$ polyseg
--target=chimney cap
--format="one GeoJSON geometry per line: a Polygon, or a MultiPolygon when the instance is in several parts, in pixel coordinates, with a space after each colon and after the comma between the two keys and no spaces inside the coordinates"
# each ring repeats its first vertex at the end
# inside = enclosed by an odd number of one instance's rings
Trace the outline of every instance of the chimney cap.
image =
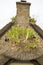
{"type": "Polygon", "coordinates": [[[26,2],[26,0],[21,0],[21,2],[26,2]]]}
{"type": "Polygon", "coordinates": [[[27,5],[31,5],[31,3],[27,2],[16,2],[16,4],[20,4],[27,5]]]}

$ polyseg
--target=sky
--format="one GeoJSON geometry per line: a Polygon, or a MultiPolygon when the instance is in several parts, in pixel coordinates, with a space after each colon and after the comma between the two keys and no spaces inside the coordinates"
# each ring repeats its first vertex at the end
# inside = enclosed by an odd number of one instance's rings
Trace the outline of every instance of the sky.
{"type": "MultiPolygon", "coordinates": [[[[16,8],[16,2],[21,0],[0,0],[0,29],[2,29],[6,24],[10,22],[12,17],[15,16],[16,16],[16,11],[17,13],[16,8]]],[[[37,21],[36,23],[39,27],[40,25],[40,27],[43,31],[43,0],[26,0],[26,1],[31,3],[30,10],[30,16],[35,18],[37,21]]]]}

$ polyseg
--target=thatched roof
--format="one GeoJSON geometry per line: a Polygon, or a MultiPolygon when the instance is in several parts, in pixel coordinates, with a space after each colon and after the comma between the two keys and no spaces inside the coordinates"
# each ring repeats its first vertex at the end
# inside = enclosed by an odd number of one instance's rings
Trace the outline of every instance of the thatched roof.
{"type": "MultiPolygon", "coordinates": [[[[14,21],[13,23],[11,22],[5,26],[1,31],[0,29],[0,39],[1,37],[0,42],[1,49],[0,50],[0,54],[2,54],[9,57],[21,60],[30,60],[40,57],[43,53],[43,42],[42,40],[41,43],[35,48],[30,50],[32,51],[28,52],[22,52],[20,49],[17,51],[16,47],[12,48],[11,41],[6,42],[5,39],[5,37],[9,37],[6,35],[6,33],[11,27],[12,25],[13,27],[14,21]]],[[[39,27],[35,24],[30,23],[30,27],[31,25],[33,29],[34,27],[35,31],[39,34],[39,37],[40,35],[43,41],[43,32],[40,28],[41,27],[39,27]]]]}

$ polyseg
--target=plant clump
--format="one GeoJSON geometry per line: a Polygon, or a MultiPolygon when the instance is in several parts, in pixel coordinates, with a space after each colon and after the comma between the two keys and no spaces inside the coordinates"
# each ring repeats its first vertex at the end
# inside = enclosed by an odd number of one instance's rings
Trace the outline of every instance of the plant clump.
{"type": "Polygon", "coordinates": [[[29,22],[33,23],[37,23],[36,22],[35,18],[31,18],[30,16],[29,22]]]}
{"type": "MultiPolygon", "coordinates": [[[[22,42],[21,39],[24,39],[25,40],[24,44],[25,42],[25,48],[35,48],[39,42],[39,40],[37,36],[36,38],[37,33],[33,30],[35,29],[33,29],[30,27],[31,28],[27,27],[21,28],[18,26],[12,26],[12,28],[7,32],[9,36],[12,41],[14,40],[14,42],[19,43],[21,43],[22,42]]],[[[24,43],[22,43],[22,44],[23,44],[24,43]]]]}
{"type": "Polygon", "coordinates": [[[12,22],[15,22],[16,17],[13,17],[11,18],[12,22]]]}

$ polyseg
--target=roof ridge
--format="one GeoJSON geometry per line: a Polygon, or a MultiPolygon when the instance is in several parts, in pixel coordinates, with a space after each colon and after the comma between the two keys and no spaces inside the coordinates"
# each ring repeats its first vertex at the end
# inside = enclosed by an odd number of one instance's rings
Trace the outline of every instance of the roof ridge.
{"type": "Polygon", "coordinates": [[[29,23],[31,27],[32,26],[34,29],[41,37],[43,40],[43,31],[38,25],[31,23],[29,23]]]}
{"type": "Polygon", "coordinates": [[[11,28],[11,26],[15,24],[15,22],[11,22],[9,23],[3,27],[0,31],[0,37],[7,31],[11,28]]]}

